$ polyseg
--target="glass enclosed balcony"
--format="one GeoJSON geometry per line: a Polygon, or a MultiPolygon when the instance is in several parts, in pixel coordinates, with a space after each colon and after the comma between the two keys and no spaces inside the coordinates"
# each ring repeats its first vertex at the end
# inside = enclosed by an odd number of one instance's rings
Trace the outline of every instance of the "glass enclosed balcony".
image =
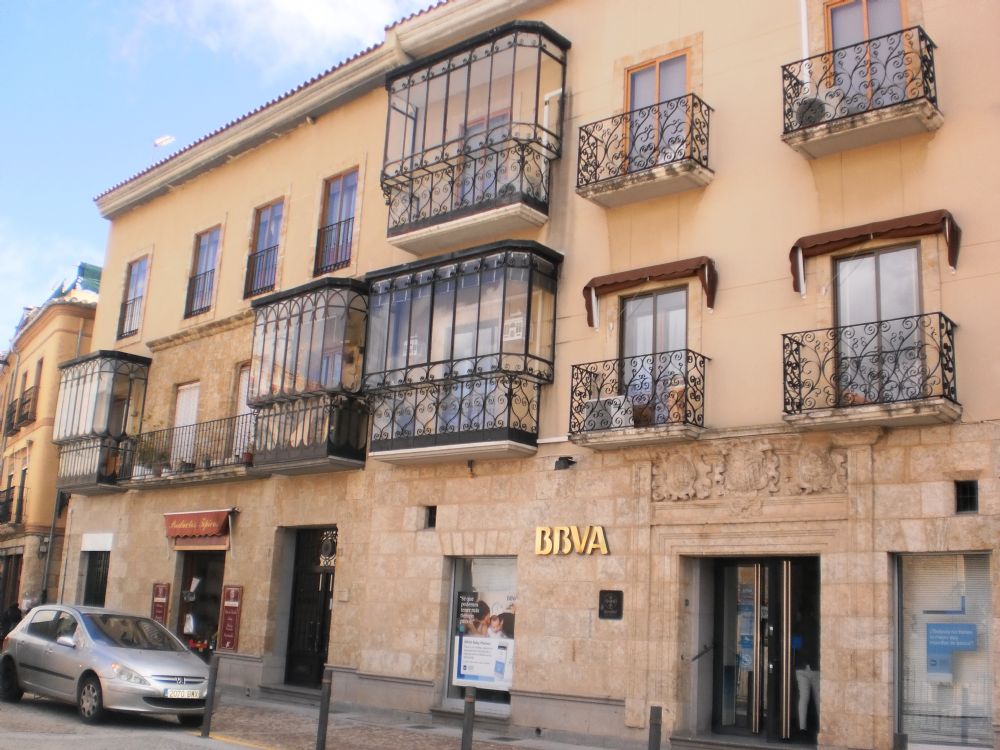
{"type": "Polygon", "coordinates": [[[60,446],[60,462],[57,486],[84,495],[115,490],[120,471],[122,446],[140,433],[150,359],[117,351],[100,350],[90,355],[63,363],[53,433],[53,442],[60,446]]]}
{"type": "Polygon", "coordinates": [[[252,447],[254,466],[280,474],[355,468],[363,464],[367,426],[360,394],[368,315],[368,285],[352,278],[322,278],[300,287],[254,301],[255,321],[249,402],[256,412],[252,447]]]}
{"type": "Polygon", "coordinates": [[[860,324],[786,334],[783,338],[785,420],[805,426],[876,424],[884,425],[925,424],[956,421],[961,414],[956,392],[955,345],[955,324],[940,312],[860,324]]]}
{"type": "Polygon", "coordinates": [[[507,241],[453,253],[431,261],[421,261],[370,275],[372,294],[364,383],[373,415],[371,454],[383,461],[404,462],[487,456],[532,454],[536,449],[540,385],[553,380],[556,275],[562,256],[547,247],[529,241],[507,241]]]}
{"type": "Polygon", "coordinates": [[[934,56],[935,45],[920,27],[912,27],[839,48],[782,66],[783,96],[783,141],[811,159],[904,136],[936,130],[944,121],[938,108],[934,56]]]}
{"type": "Polygon", "coordinates": [[[540,22],[514,22],[467,40],[443,52],[395,70],[386,82],[389,95],[386,142],[381,182],[389,208],[388,236],[391,243],[420,255],[436,252],[442,244],[456,245],[471,244],[543,224],[547,220],[550,162],[560,156],[562,111],[566,53],[571,43],[540,22]]]}

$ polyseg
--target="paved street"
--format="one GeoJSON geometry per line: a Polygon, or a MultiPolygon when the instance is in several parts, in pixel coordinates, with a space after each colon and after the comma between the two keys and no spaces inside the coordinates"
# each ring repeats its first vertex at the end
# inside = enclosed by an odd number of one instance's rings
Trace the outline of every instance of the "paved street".
{"type": "MultiPolygon", "coordinates": [[[[258,748],[272,750],[314,750],[316,737],[317,710],[311,706],[270,702],[223,696],[213,721],[211,739],[201,739],[200,732],[182,727],[171,717],[157,718],[113,714],[102,725],[90,726],[79,721],[74,707],[27,695],[19,704],[0,704],[0,750],[67,750],[68,743],[76,750],[167,750],[175,748],[258,748]]],[[[407,720],[405,716],[334,712],[331,717],[326,748],[334,750],[460,750],[460,731],[459,727],[431,725],[427,719],[407,720]]],[[[475,734],[474,750],[507,750],[514,748],[545,750],[566,750],[583,746],[534,739],[527,740],[501,736],[494,730],[482,729],[475,734]]]]}

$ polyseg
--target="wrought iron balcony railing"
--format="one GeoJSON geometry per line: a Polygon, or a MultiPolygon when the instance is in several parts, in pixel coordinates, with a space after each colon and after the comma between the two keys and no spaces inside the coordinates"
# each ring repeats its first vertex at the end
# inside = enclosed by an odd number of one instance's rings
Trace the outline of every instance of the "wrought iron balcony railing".
{"type": "Polygon", "coordinates": [[[504,374],[492,374],[466,379],[424,383],[405,388],[377,391],[370,394],[369,402],[373,416],[371,448],[373,452],[502,440],[509,440],[533,446],[537,439],[540,384],[526,378],[504,374]]]}
{"type": "Polygon", "coordinates": [[[3,424],[4,430],[4,435],[9,436],[15,434],[19,428],[18,416],[19,404],[19,400],[15,400],[8,404],[3,424]]]}
{"type": "Polygon", "coordinates": [[[134,447],[131,440],[121,442],[107,438],[88,438],[59,446],[59,460],[56,485],[60,488],[71,489],[98,488],[102,485],[115,485],[121,479],[127,478],[126,468],[133,452],[134,447]]]}
{"type": "Polygon", "coordinates": [[[210,270],[203,273],[195,275],[189,278],[184,318],[192,317],[207,311],[211,308],[214,282],[214,270],[210,270]]]}
{"type": "Polygon", "coordinates": [[[577,188],[581,188],[595,183],[690,159],[708,169],[709,122],[712,109],[693,93],[581,126],[579,131],[577,188]]]}
{"type": "Polygon", "coordinates": [[[37,387],[29,387],[23,392],[20,401],[18,412],[18,425],[28,424],[34,421],[36,417],[37,387]]]}
{"type": "Polygon", "coordinates": [[[785,134],[859,114],[924,99],[937,106],[936,83],[933,52],[935,45],[920,27],[913,27],[817,55],[782,67],[783,93],[783,121],[785,134]]]}
{"type": "Polygon", "coordinates": [[[553,152],[536,142],[507,139],[497,144],[468,148],[427,168],[419,167],[393,178],[383,177],[383,187],[389,208],[388,229],[390,236],[459,216],[505,205],[523,202],[543,213],[547,213],[549,190],[549,167],[553,152]]]}
{"type": "Polygon", "coordinates": [[[274,245],[251,253],[248,258],[244,292],[244,298],[249,297],[273,290],[275,285],[278,253],[278,246],[274,245]]]}
{"type": "Polygon", "coordinates": [[[812,410],[941,398],[957,403],[955,373],[954,323],[940,312],[873,322],[783,335],[784,381],[784,410],[786,414],[797,414],[812,410]]]}
{"type": "Polygon", "coordinates": [[[126,447],[128,452],[123,469],[123,478],[140,479],[162,476],[166,472],[170,474],[184,473],[221,467],[242,465],[248,461],[246,454],[252,452],[255,432],[255,413],[249,413],[232,417],[142,433],[126,447]]]}
{"type": "Polygon", "coordinates": [[[120,307],[120,313],[118,325],[117,338],[120,339],[134,335],[138,332],[141,318],[142,296],[138,296],[122,303],[120,307]]]}
{"type": "Polygon", "coordinates": [[[314,275],[319,275],[334,270],[345,267],[350,264],[354,221],[354,217],[332,224],[328,225],[318,230],[314,270],[314,275]]]}
{"type": "Polygon", "coordinates": [[[15,499],[17,491],[17,487],[12,486],[0,490],[0,524],[4,524],[11,523],[13,519],[13,512],[15,499]]]}
{"type": "Polygon", "coordinates": [[[705,374],[707,358],[694,351],[684,349],[584,364],[573,366],[571,376],[570,434],[638,427],[652,427],[684,424],[704,427],[705,374]]]}
{"type": "Polygon", "coordinates": [[[264,467],[287,463],[301,464],[312,461],[326,462],[331,458],[354,462],[364,462],[368,417],[363,402],[358,399],[345,396],[320,396],[296,399],[272,404],[256,411],[256,443],[254,453],[254,465],[264,467]]]}

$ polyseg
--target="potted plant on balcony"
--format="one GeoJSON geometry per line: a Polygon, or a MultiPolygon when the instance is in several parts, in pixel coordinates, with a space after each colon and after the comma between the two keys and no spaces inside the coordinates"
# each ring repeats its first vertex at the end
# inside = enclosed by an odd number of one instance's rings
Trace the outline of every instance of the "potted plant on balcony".
{"type": "Polygon", "coordinates": [[[248,468],[253,466],[255,449],[255,445],[252,440],[247,442],[242,451],[242,462],[248,468]]]}
{"type": "Polygon", "coordinates": [[[168,448],[155,440],[145,439],[140,435],[135,452],[135,459],[138,466],[145,467],[146,471],[136,472],[137,475],[148,474],[157,477],[161,476],[165,468],[170,464],[170,452],[168,448]]]}

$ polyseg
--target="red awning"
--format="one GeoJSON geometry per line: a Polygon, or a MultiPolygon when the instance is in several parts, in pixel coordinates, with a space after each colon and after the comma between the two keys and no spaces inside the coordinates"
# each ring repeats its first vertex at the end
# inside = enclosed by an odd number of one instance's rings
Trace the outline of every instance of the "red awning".
{"type": "Polygon", "coordinates": [[[229,518],[232,509],[175,513],[164,514],[167,537],[173,539],[195,537],[218,537],[227,535],[229,531],[229,518]]]}
{"type": "Polygon", "coordinates": [[[583,289],[588,325],[594,326],[594,315],[593,300],[594,296],[613,292],[641,285],[649,281],[670,280],[698,276],[705,291],[707,307],[713,308],[718,279],[713,261],[705,255],[676,261],[595,277],[588,282],[583,289]]]}
{"type": "Polygon", "coordinates": [[[798,254],[801,250],[803,259],[818,256],[867,241],[879,239],[912,238],[939,233],[943,234],[948,247],[948,263],[951,268],[956,268],[960,245],[961,231],[950,212],[942,209],[893,219],[869,223],[849,228],[831,231],[802,237],[795,242],[790,251],[789,255],[794,291],[801,292],[801,281],[799,277],[798,254]]]}

